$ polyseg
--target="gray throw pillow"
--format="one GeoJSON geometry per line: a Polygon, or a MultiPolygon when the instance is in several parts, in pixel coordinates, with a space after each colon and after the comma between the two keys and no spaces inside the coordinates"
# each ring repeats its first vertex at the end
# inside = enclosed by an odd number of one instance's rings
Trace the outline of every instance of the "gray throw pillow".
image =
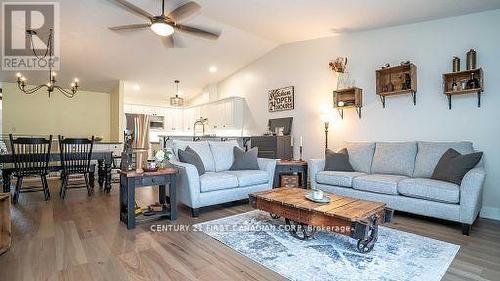
{"type": "Polygon", "coordinates": [[[463,155],[451,148],[444,153],[438,162],[436,166],[432,175],[431,179],[440,180],[454,183],[460,185],[463,178],[468,171],[472,169],[478,164],[482,157],[483,152],[479,152],[463,155]]]}
{"type": "Polygon", "coordinates": [[[205,168],[201,158],[193,149],[188,146],[187,146],[185,150],[178,149],[178,153],[179,161],[185,163],[191,164],[195,166],[197,170],[199,175],[202,175],[206,173],[205,168]]]}
{"type": "Polygon", "coordinates": [[[253,148],[248,151],[244,151],[244,150],[238,147],[234,147],[233,150],[234,157],[234,161],[230,169],[230,170],[234,171],[239,170],[259,170],[258,162],[257,157],[258,153],[258,149],[257,147],[253,148]]]}
{"type": "Polygon", "coordinates": [[[325,166],[324,170],[327,171],[336,171],[353,172],[354,170],[351,165],[349,161],[349,159],[348,152],[346,148],[344,148],[338,152],[337,153],[329,149],[326,150],[325,159],[325,166]]]}

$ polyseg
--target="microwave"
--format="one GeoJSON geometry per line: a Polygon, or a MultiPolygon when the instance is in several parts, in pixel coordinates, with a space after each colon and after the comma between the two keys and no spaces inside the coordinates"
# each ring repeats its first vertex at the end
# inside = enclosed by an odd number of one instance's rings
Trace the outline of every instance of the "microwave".
{"type": "Polygon", "coordinates": [[[152,115],[150,117],[150,129],[157,130],[161,130],[165,129],[165,118],[164,116],[152,115]]]}

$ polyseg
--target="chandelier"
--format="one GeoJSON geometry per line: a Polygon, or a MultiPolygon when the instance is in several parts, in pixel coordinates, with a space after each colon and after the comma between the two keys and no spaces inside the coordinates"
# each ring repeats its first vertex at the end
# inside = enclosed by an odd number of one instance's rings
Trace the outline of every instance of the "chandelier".
{"type": "Polygon", "coordinates": [[[46,84],[42,84],[31,88],[27,88],[26,85],[27,78],[20,73],[17,73],[17,84],[19,89],[25,94],[29,95],[33,94],[44,87],[47,91],[50,98],[51,93],[57,90],[65,96],[72,99],[77,92],[79,87],[79,81],[76,77],[70,85],[71,87],[69,91],[57,85],[56,72],[52,70],[53,63],[50,63],[55,61],[54,57],[53,44],[53,31],[54,30],[50,29],[48,38],[47,43],[47,48],[42,56],[37,55],[33,41],[33,36],[38,33],[34,30],[27,30],[26,33],[29,38],[34,56],[39,60],[44,59],[48,56],[49,74],[49,80],[46,84]]]}
{"type": "Polygon", "coordinates": [[[179,85],[180,81],[179,80],[175,80],[174,82],[176,85],[176,92],[175,97],[170,97],[170,104],[173,106],[183,106],[184,102],[184,99],[181,97],[179,97],[179,85]]]}

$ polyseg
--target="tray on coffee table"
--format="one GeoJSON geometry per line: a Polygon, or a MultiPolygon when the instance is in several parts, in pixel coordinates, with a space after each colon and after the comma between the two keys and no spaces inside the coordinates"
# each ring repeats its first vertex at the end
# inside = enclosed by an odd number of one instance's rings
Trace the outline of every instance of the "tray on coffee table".
{"type": "Polygon", "coordinates": [[[337,195],[325,192],[325,194],[332,200],[328,203],[317,203],[304,198],[309,191],[301,188],[276,188],[276,189],[249,194],[250,202],[253,207],[270,213],[273,218],[283,217],[289,228],[292,235],[297,238],[302,239],[308,239],[314,236],[315,232],[319,227],[331,231],[348,236],[358,241],[357,246],[358,251],[365,253],[372,250],[378,237],[378,225],[384,223],[389,222],[392,218],[393,210],[387,208],[385,203],[358,199],[337,195]]]}

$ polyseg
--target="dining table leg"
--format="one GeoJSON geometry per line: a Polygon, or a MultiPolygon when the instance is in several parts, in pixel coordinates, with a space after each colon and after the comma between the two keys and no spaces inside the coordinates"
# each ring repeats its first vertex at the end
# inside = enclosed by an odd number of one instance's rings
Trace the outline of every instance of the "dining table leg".
{"type": "Polygon", "coordinates": [[[105,191],[106,193],[110,193],[112,185],[111,184],[111,162],[107,162],[104,164],[104,168],[105,186],[105,191]]]}
{"type": "Polygon", "coordinates": [[[100,188],[102,188],[105,180],[104,165],[104,161],[103,159],[99,159],[98,162],[98,183],[100,188]]]}

